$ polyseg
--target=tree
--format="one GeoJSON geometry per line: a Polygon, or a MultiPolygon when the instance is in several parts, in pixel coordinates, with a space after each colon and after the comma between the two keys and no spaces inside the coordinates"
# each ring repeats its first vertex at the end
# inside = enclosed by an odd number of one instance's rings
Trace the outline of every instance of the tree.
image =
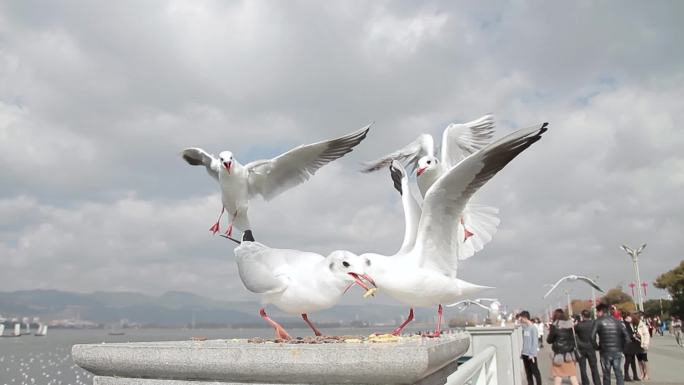
{"type": "Polygon", "coordinates": [[[644,311],[647,315],[652,316],[661,316],[661,309],[662,311],[663,320],[669,318],[671,303],[672,301],[668,300],[652,299],[644,302],[644,311]],[[661,302],[662,304],[662,310],[661,307],[661,302]]]}
{"type": "Polygon", "coordinates": [[[615,305],[617,309],[621,312],[631,313],[635,311],[636,307],[634,302],[631,296],[624,292],[622,290],[619,286],[608,291],[601,299],[601,303],[609,305],[615,305]]]}
{"type": "Polygon", "coordinates": [[[671,270],[660,275],[655,282],[654,286],[658,288],[667,290],[672,297],[671,310],[670,314],[676,314],[684,318],[684,260],[682,260],[678,266],[671,270]]]}

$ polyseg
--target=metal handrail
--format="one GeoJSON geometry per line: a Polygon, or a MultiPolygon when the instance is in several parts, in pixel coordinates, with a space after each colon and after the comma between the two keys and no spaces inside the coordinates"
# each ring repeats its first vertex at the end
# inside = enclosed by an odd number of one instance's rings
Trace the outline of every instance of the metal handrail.
{"type": "Polygon", "coordinates": [[[496,385],[498,382],[496,366],[496,348],[490,345],[464,363],[453,373],[447,379],[446,385],[496,385]]]}

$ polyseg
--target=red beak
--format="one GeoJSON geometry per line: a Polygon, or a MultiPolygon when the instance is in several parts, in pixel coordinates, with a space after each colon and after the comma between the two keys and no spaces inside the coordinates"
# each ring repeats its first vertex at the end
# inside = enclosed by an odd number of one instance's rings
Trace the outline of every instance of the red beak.
{"type": "Polygon", "coordinates": [[[426,169],[427,168],[419,168],[417,171],[417,176],[421,176],[422,174],[426,169]]]}
{"type": "MultiPolygon", "coordinates": [[[[362,287],[362,288],[367,291],[371,289],[359,278],[359,277],[356,273],[347,273],[354,278],[355,283],[362,287]]],[[[368,275],[364,274],[361,276],[374,286],[376,286],[374,282],[368,275]]],[[[353,285],[352,283],[345,291],[345,293],[353,285]]]]}
{"type": "Polygon", "coordinates": [[[231,167],[232,165],[232,161],[228,162],[224,162],[223,164],[225,169],[227,170],[228,174],[230,174],[231,167]]]}

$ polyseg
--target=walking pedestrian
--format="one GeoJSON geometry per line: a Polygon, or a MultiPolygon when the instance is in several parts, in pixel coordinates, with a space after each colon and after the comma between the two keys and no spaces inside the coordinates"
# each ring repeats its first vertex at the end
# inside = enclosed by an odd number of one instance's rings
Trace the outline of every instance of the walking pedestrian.
{"type": "Polygon", "coordinates": [[[624,379],[622,371],[622,352],[625,345],[630,338],[623,324],[612,316],[608,311],[608,306],[604,304],[599,304],[596,309],[598,317],[594,324],[591,340],[600,353],[601,364],[603,376],[602,385],[610,385],[611,381],[611,371],[615,372],[616,382],[617,385],[624,385],[624,379]],[[598,336],[598,342],[595,341],[598,336]]]}
{"type": "Polygon", "coordinates": [[[651,334],[649,329],[645,322],[644,323],[643,313],[641,313],[636,315],[633,319],[633,323],[637,325],[636,329],[638,337],[640,344],[639,351],[636,355],[641,373],[641,378],[644,380],[649,380],[650,378],[648,368],[648,362],[647,351],[650,344],[650,340],[651,334]]]}
{"type": "Polygon", "coordinates": [[[671,332],[675,337],[676,343],[680,346],[682,346],[681,337],[682,322],[679,316],[673,315],[671,318],[670,326],[670,330],[671,332]]]}
{"type": "Polygon", "coordinates": [[[539,350],[538,343],[538,331],[536,326],[530,319],[530,313],[527,311],[521,311],[516,318],[522,326],[523,343],[522,345],[521,358],[523,361],[525,371],[528,385],[535,385],[541,385],[542,383],[541,375],[538,366],[538,362],[537,358],[539,350]]]}
{"type": "Polygon", "coordinates": [[[534,321],[534,324],[537,329],[538,334],[538,338],[539,348],[542,349],[544,345],[543,344],[544,329],[544,325],[540,318],[536,317],[534,321]]]}
{"type": "MultiPolygon", "coordinates": [[[[636,325],[633,324],[633,315],[630,314],[624,314],[624,325],[630,338],[629,342],[624,346],[623,353],[625,357],[624,370],[624,380],[627,382],[640,380],[637,374],[636,354],[640,352],[640,340],[636,329],[636,325]],[[631,367],[632,375],[630,378],[629,371],[631,367]]],[[[638,317],[635,313],[634,316],[638,317]]]]}
{"type": "Polygon", "coordinates": [[[550,327],[547,342],[552,345],[553,357],[553,364],[551,370],[554,381],[554,385],[560,385],[564,377],[569,377],[572,385],[579,385],[576,374],[576,369],[575,365],[576,359],[574,352],[576,347],[575,342],[572,319],[570,321],[562,309],[556,309],[553,314],[553,322],[550,327]]]}
{"type": "Polygon", "coordinates": [[[594,326],[594,322],[591,318],[591,312],[586,309],[581,312],[581,320],[575,327],[579,353],[580,353],[579,362],[580,376],[582,385],[589,385],[589,380],[586,367],[588,362],[591,371],[592,379],[594,385],[601,385],[601,381],[597,361],[596,350],[595,348],[596,342],[592,340],[592,331],[594,326]]]}

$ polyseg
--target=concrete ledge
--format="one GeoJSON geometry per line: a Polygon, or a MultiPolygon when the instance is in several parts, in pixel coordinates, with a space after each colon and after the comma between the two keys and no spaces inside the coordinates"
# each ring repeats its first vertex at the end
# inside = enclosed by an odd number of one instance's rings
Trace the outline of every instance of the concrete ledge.
{"type": "Polygon", "coordinates": [[[443,384],[449,374],[455,370],[455,361],[467,351],[470,343],[468,334],[462,333],[446,335],[436,339],[420,338],[406,338],[401,341],[392,343],[275,344],[255,344],[242,340],[224,340],[75,345],[72,349],[72,355],[76,364],[96,375],[95,385],[117,385],[124,384],[147,385],[219,385],[241,383],[286,384],[443,384]]]}

